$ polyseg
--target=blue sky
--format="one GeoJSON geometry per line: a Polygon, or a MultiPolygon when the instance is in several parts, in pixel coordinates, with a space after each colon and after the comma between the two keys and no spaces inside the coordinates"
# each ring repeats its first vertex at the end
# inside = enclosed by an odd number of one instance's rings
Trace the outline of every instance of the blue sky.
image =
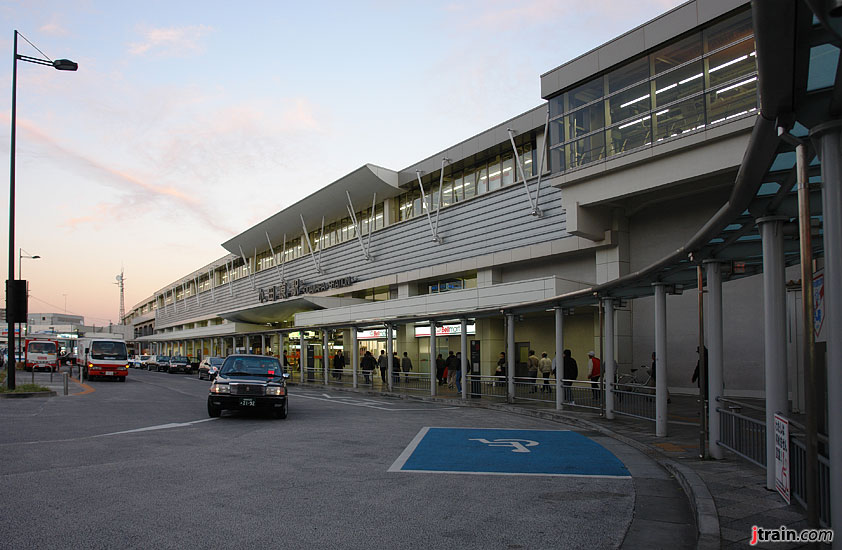
{"type": "MultiPolygon", "coordinates": [[[[0,67],[8,92],[0,95],[0,117],[6,130],[0,136],[4,162],[8,163],[13,30],[17,29],[50,58],[69,58],[80,63],[78,72],[70,73],[25,63],[18,63],[16,246],[42,259],[23,261],[23,277],[30,280],[31,312],[64,311],[79,314],[96,325],[118,320],[119,296],[113,277],[125,268],[127,309],[174,280],[224,255],[220,243],[367,162],[398,170],[542,103],[539,75],[680,4],[671,0],[556,2],[545,1],[339,2],[53,1],[1,1],[0,67]]],[[[8,222],[3,224],[0,253],[7,258],[8,222]]],[[[19,54],[41,56],[29,44],[19,39],[19,54]]],[[[8,212],[8,188],[3,186],[0,208],[8,212]]]]}

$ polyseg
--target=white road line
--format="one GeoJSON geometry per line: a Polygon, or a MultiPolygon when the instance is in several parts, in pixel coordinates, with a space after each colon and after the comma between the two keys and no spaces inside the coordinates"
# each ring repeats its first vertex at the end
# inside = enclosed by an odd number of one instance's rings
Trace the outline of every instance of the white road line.
{"type": "Polygon", "coordinates": [[[356,400],[353,398],[327,398],[298,393],[291,393],[290,397],[294,398],[298,397],[308,399],[323,401],[331,403],[370,408],[379,410],[395,412],[412,411],[450,410],[460,408],[458,407],[436,407],[410,408],[388,408],[387,406],[393,404],[370,400],[356,400]]]}
{"type": "Polygon", "coordinates": [[[181,423],[172,423],[129,430],[109,433],[96,435],[91,437],[105,437],[133,433],[169,429],[190,426],[196,424],[216,420],[216,418],[208,418],[199,420],[181,423]]]}

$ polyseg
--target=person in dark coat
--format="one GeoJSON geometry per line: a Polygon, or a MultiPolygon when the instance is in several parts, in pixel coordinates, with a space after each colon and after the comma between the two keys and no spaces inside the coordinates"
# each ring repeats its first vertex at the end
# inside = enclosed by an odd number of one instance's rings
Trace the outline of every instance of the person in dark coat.
{"type": "Polygon", "coordinates": [[[367,350],[364,355],[361,361],[361,369],[364,375],[364,383],[367,385],[371,384],[371,380],[370,378],[371,372],[375,369],[376,365],[376,361],[372,355],[371,352],[367,350]]]}
{"type": "Polygon", "coordinates": [[[333,373],[335,378],[340,381],[342,380],[343,372],[345,365],[345,359],[343,354],[341,350],[336,350],[333,360],[333,373]]]}
{"type": "MultiPolygon", "coordinates": [[[[701,389],[703,384],[704,397],[707,401],[709,396],[708,373],[709,373],[708,366],[708,351],[705,345],[704,350],[705,379],[701,381],[700,372],[700,365],[698,360],[690,383],[696,382],[701,394],[702,390],[701,389]]],[[[696,353],[699,354],[699,349],[697,345],[696,353]]]]}
{"type": "Polygon", "coordinates": [[[456,357],[451,350],[448,357],[445,361],[445,366],[448,372],[447,383],[448,381],[448,388],[454,388],[454,384],[461,394],[461,360],[456,357]]]}
{"type": "Polygon", "coordinates": [[[445,362],[443,358],[442,359],[442,354],[438,354],[436,361],[436,376],[439,386],[445,384],[444,375],[445,366],[445,362]]]}
{"type": "Polygon", "coordinates": [[[408,356],[408,352],[403,352],[403,357],[401,361],[401,369],[405,374],[404,378],[407,383],[409,380],[409,373],[412,369],[412,364],[411,360],[408,356]]]}
{"type": "Polygon", "coordinates": [[[572,389],[572,382],[578,378],[578,366],[576,360],[572,358],[572,353],[570,349],[565,349],[563,352],[563,373],[564,399],[567,404],[574,404],[572,389]]]}
{"type": "Polygon", "coordinates": [[[388,357],[385,351],[381,349],[381,353],[377,360],[379,370],[380,369],[381,380],[384,387],[387,383],[388,365],[388,357]]]}
{"type": "Polygon", "coordinates": [[[401,362],[397,352],[393,352],[392,376],[393,386],[399,384],[400,380],[401,362]]]}

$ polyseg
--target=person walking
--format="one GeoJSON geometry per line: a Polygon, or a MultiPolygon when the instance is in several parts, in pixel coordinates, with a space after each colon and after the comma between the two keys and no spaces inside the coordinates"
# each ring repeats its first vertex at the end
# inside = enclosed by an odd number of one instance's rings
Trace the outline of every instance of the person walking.
{"type": "Polygon", "coordinates": [[[370,375],[376,366],[376,361],[372,355],[367,349],[361,361],[361,369],[363,373],[364,377],[364,384],[368,385],[372,384],[371,383],[370,375]]]}
{"type": "Polygon", "coordinates": [[[595,357],[595,351],[588,351],[588,377],[591,382],[593,399],[598,402],[600,397],[599,384],[601,373],[601,363],[600,359],[595,357]]]}
{"type": "Polygon", "coordinates": [[[381,352],[377,360],[380,371],[381,379],[383,386],[387,385],[388,367],[388,357],[385,351],[381,349],[381,352]]]}
{"type": "Polygon", "coordinates": [[[494,381],[494,386],[497,386],[498,383],[507,384],[507,369],[508,365],[505,352],[500,352],[495,371],[495,376],[499,378],[494,381]],[[499,377],[502,377],[502,381],[501,381],[499,377]]]}
{"type": "Polygon", "coordinates": [[[345,358],[343,354],[342,350],[336,350],[333,360],[333,366],[334,378],[340,381],[342,380],[344,368],[345,368],[345,358]]]}
{"type": "Polygon", "coordinates": [[[540,392],[547,392],[552,393],[552,387],[550,384],[550,377],[553,369],[552,366],[552,360],[548,358],[547,352],[543,352],[540,360],[539,361],[539,369],[543,376],[543,385],[540,392]]]}
{"type": "Polygon", "coordinates": [[[393,386],[399,384],[400,380],[401,362],[397,352],[393,352],[393,369],[392,376],[393,386]]]}
{"type": "Polygon", "coordinates": [[[435,361],[436,365],[436,376],[439,387],[445,383],[444,375],[445,367],[445,362],[443,358],[441,353],[439,353],[435,361]]]}
{"type": "Polygon", "coordinates": [[[448,373],[447,382],[449,388],[453,389],[455,383],[461,393],[461,361],[456,358],[453,351],[450,351],[448,357],[445,361],[445,366],[448,373]]]}
{"type": "Polygon", "coordinates": [[[401,361],[401,369],[404,373],[404,379],[408,384],[409,378],[409,373],[412,369],[412,364],[411,360],[408,356],[408,352],[403,352],[403,357],[401,361]]]}
{"type": "Polygon", "coordinates": [[[537,392],[537,376],[539,368],[539,360],[536,355],[534,350],[529,350],[529,355],[527,360],[528,372],[528,376],[532,381],[533,386],[530,390],[530,394],[531,393],[537,392]]]}
{"type": "Polygon", "coordinates": [[[576,361],[572,357],[572,353],[570,349],[565,349],[563,352],[563,371],[564,401],[568,404],[575,404],[573,397],[572,386],[573,381],[578,378],[578,366],[576,361]]]}

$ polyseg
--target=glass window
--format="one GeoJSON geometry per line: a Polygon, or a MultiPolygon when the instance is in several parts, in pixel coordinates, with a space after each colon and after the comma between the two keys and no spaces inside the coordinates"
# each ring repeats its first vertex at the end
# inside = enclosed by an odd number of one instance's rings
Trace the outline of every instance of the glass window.
{"type": "Polygon", "coordinates": [[[609,98],[609,123],[619,122],[639,115],[650,110],[651,106],[650,95],[650,84],[647,82],[626,90],[609,98]]]}
{"type": "Polygon", "coordinates": [[[464,187],[461,172],[453,178],[452,184],[454,201],[457,202],[463,201],[465,198],[464,191],[464,187]]]}
{"type": "Polygon", "coordinates": [[[753,33],[751,14],[751,10],[745,10],[739,14],[729,18],[708,28],[703,31],[705,50],[706,53],[746,37],[753,33]]]}
{"type": "MultiPolygon", "coordinates": [[[[603,97],[603,77],[598,77],[567,92],[564,96],[567,100],[567,106],[565,110],[571,110],[596,100],[603,97]]],[[[552,112],[551,110],[551,116],[554,116],[552,112]]]]}
{"type": "Polygon", "coordinates": [[[564,112],[564,94],[560,94],[548,100],[549,106],[550,116],[553,117],[560,115],[564,112]]]}
{"type": "Polygon", "coordinates": [[[608,93],[613,93],[619,90],[641,81],[649,78],[649,62],[647,57],[645,57],[629,63],[613,71],[606,76],[608,83],[608,93]]]}
{"type": "Polygon", "coordinates": [[[708,74],[708,86],[712,88],[718,85],[735,79],[755,71],[756,67],[754,51],[754,40],[749,40],[716,53],[707,58],[708,74]]]}
{"type": "Polygon", "coordinates": [[[538,173],[534,171],[535,164],[534,153],[531,144],[525,144],[522,149],[521,155],[521,159],[526,177],[529,178],[538,173]]]}
{"type": "Polygon", "coordinates": [[[464,195],[466,199],[473,197],[477,194],[476,189],[476,181],[477,173],[473,172],[470,172],[463,175],[463,187],[464,195]]]}
{"type": "Polygon", "coordinates": [[[712,125],[754,111],[757,106],[757,77],[753,76],[743,81],[722,88],[707,94],[708,119],[712,125]]]}
{"type": "Polygon", "coordinates": [[[684,133],[703,128],[705,124],[704,99],[701,94],[689,100],[671,106],[663,110],[654,112],[655,137],[656,141],[679,136],[684,133]]]}
{"type": "Polygon", "coordinates": [[[670,72],[655,79],[655,92],[654,99],[655,107],[667,104],[692,94],[702,91],[704,80],[704,68],[703,61],[700,60],[670,72]]]}
{"type": "Polygon", "coordinates": [[[514,160],[513,155],[509,154],[503,156],[502,165],[502,185],[505,186],[511,185],[515,180],[514,160]]]}
{"type": "Polygon", "coordinates": [[[442,207],[452,205],[455,201],[453,195],[452,182],[444,181],[441,192],[441,203],[442,207]]]}
{"type": "Polygon", "coordinates": [[[702,42],[700,33],[696,33],[692,35],[667,46],[651,54],[654,72],[654,74],[658,74],[699,57],[702,55],[702,42]]]}
{"type": "Polygon", "coordinates": [[[488,173],[489,191],[495,190],[501,188],[502,175],[502,171],[501,164],[499,156],[488,166],[488,173]]]}
{"type": "Polygon", "coordinates": [[[605,126],[604,105],[602,101],[579,110],[566,116],[565,119],[567,127],[566,132],[566,140],[573,139],[599,129],[605,126]]]}
{"type": "Polygon", "coordinates": [[[609,147],[608,156],[620,153],[651,143],[651,115],[646,115],[642,117],[619,125],[607,130],[609,147]]]}
{"type": "Polygon", "coordinates": [[[487,167],[481,167],[477,173],[477,195],[483,194],[488,192],[488,171],[487,167]]]}
{"type": "Polygon", "coordinates": [[[551,145],[562,143],[568,139],[564,129],[570,117],[566,117],[557,119],[550,122],[549,127],[550,141],[551,145]]]}
{"type": "Polygon", "coordinates": [[[565,148],[568,164],[570,168],[589,163],[604,158],[605,154],[605,141],[603,132],[599,132],[585,138],[569,143],[565,148]]]}
{"type": "Polygon", "coordinates": [[[565,147],[557,147],[550,150],[549,159],[549,165],[550,171],[554,173],[561,172],[566,170],[565,155],[565,147]]]}

